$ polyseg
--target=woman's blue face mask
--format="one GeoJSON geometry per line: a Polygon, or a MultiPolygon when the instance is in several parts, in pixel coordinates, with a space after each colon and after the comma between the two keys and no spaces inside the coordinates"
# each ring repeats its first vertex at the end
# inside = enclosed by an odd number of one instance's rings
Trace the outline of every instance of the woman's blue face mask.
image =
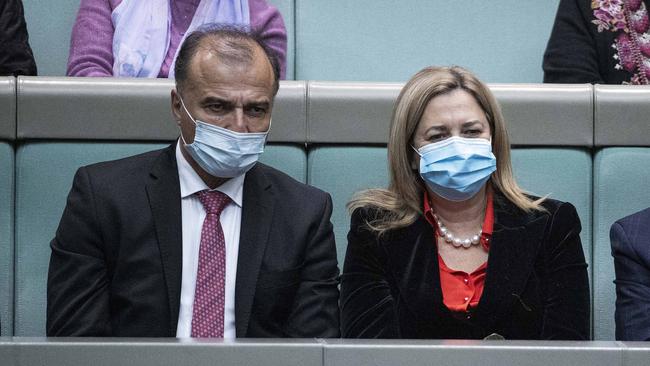
{"type": "Polygon", "coordinates": [[[496,159],[492,152],[490,141],[482,138],[467,138],[454,136],[439,142],[428,144],[415,151],[421,156],[419,169],[420,175],[431,191],[441,197],[450,201],[465,201],[476,195],[496,169],[496,159]]]}

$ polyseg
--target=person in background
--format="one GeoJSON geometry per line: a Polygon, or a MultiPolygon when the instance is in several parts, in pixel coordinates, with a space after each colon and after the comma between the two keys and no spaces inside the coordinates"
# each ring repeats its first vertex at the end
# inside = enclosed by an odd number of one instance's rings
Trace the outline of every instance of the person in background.
{"type": "Polygon", "coordinates": [[[0,76],[37,75],[37,69],[32,51],[28,41],[28,34],[24,14],[23,6],[21,0],[2,0],[0,3],[0,76]]]}
{"type": "Polygon", "coordinates": [[[280,63],[281,79],[285,79],[287,39],[286,31],[282,17],[278,10],[263,0],[82,0],[72,32],[67,71],[67,76],[118,77],[174,77],[174,66],[179,46],[188,34],[205,24],[218,23],[246,26],[260,33],[264,42],[275,54],[280,63]]]}
{"type": "Polygon", "coordinates": [[[612,225],[610,233],[611,247],[615,265],[616,303],[615,317],[616,329],[616,339],[626,341],[650,341],[650,208],[649,208],[618,220],[612,225]]]}
{"type": "Polygon", "coordinates": [[[279,65],[258,35],[231,26],[196,30],[184,42],[176,63],[176,88],[171,91],[171,110],[179,126],[180,138],[167,148],[115,161],[94,164],[78,170],[51,248],[47,290],[47,336],[214,337],[218,338],[267,337],[330,338],[339,336],[338,274],[336,250],[331,221],[332,204],[330,195],[316,188],[300,183],[281,172],[258,162],[269,132],[274,99],[279,87],[279,65]]]}
{"type": "Polygon", "coordinates": [[[352,215],[341,285],[341,336],[350,338],[507,339],[546,339],[589,340],[590,302],[587,268],[580,239],[581,223],[573,205],[551,199],[533,197],[523,193],[514,180],[510,159],[510,146],[504,121],[497,101],[487,86],[465,69],[458,67],[428,67],[415,74],[403,88],[396,102],[389,134],[388,151],[390,182],[388,189],[371,189],[360,193],[348,204],[352,215]]]}
{"type": "Polygon", "coordinates": [[[545,83],[586,83],[647,85],[650,78],[650,26],[648,14],[650,0],[560,0],[559,6],[551,35],[544,55],[543,66],[545,83]]]}

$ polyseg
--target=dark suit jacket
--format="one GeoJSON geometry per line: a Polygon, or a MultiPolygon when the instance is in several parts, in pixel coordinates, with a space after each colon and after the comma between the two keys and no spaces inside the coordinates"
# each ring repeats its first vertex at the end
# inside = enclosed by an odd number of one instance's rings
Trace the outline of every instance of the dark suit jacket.
{"type": "Polygon", "coordinates": [[[494,207],[495,220],[484,290],[478,306],[468,319],[466,314],[454,314],[444,305],[440,282],[437,250],[432,226],[421,216],[409,226],[391,231],[380,237],[369,231],[364,223],[378,212],[358,210],[353,214],[344,269],[341,281],[341,327],[343,337],[362,338],[418,338],[441,339],[459,338],[480,339],[496,332],[507,339],[589,339],[590,308],[587,269],[579,236],[580,222],[574,207],[570,204],[548,199],[544,205],[549,213],[539,212],[524,213],[496,193],[494,207]]]}
{"type": "MultiPolygon", "coordinates": [[[[47,294],[47,336],[100,336],[173,337],[176,333],[181,289],[182,241],[180,186],[173,144],[168,148],[120,160],[92,165],[78,169],[56,236],[52,241],[47,294]]],[[[279,171],[259,163],[246,174],[243,191],[243,207],[235,295],[236,337],[339,337],[338,278],[336,252],[330,217],[332,208],[329,194],[297,182],[279,171]]]]}
{"type": "Polygon", "coordinates": [[[616,329],[616,339],[627,341],[650,341],[650,208],[616,221],[612,226],[610,233],[612,252],[614,259],[616,278],[616,309],[615,313],[616,329]]]}

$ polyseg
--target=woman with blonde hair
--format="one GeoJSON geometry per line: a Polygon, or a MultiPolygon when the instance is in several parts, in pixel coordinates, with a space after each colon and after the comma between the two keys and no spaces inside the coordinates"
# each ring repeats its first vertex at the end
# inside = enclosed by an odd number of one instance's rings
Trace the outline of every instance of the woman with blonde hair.
{"type": "Polygon", "coordinates": [[[581,225],[574,206],[569,203],[526,195],[513,179],[508,136],[498,103],[486,85],[465,69],[458,67],[428,67],[415,74],[403,88],[395,105],[388,144],[390,183],[388,189],[373,189],[361,192],[349,204],[352,217],[341,286],[342,335],[355,338],[484,338],[489,336],[510,339],[589,339],[590,310],[587,268],[579,236],[581,225]]]}

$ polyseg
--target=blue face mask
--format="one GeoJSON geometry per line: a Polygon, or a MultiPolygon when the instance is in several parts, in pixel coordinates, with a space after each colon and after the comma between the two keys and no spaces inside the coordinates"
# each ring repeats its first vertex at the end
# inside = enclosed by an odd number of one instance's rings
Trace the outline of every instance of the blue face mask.
{"type": "Polygon", "coordinates": [[[194,119],[187,110],[181,97],[181,103],[185,111],[196,125],[194,140],[191,144],[187,144],[181,132],[181,136],[185,149],[201,168],[214,177],[227,178],[235,177],[245,173],[255,165],[264,149],[268,131],[260,133],[239,133],[194,119]]]}
{"type": "Polygon", "coordinates": [[[420,157],[420,175],[431,191],[445,199],[452,201],[465,201],[475,196],[496,169],[496,157],[492,154],[490,141],[482,138],[466,138],[454,136],[439,142],[428,144],[416,150],[420,157]]]}

